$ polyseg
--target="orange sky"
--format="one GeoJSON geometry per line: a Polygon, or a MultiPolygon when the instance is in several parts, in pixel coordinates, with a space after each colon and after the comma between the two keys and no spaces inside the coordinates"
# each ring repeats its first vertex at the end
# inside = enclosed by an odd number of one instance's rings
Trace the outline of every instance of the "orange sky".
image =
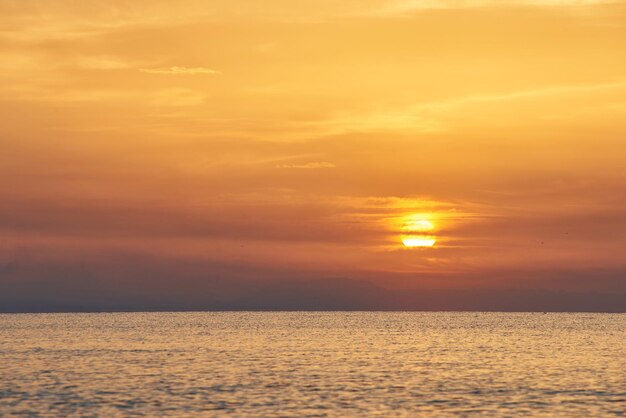
{"type": "Polygon", "coordinates": [[[0,0],[0,280],[6,287],[21,281],[74,276],[87,281],[92,277],[111,282],[130,276],[149,287],[156,268],[178,279],[186,275],[230,279],[363,278],[385,288],[495,289],[512,287],[564,291],[626,293],[626,4],[616,1],[568,0],[499,1],[391,0],[301,2],[284,0],[74,1],[0,0]],[[406,235],[429,235],[435,246],[407,248],[401,242],[406,235]],[[407,231],[412,221],[433,224],[429,231],[407,231]]]}

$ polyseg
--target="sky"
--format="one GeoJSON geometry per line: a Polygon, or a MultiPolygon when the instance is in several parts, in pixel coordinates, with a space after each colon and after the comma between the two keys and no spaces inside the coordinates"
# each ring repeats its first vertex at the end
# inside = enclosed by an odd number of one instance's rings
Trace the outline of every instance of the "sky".
{"type": "Polygon", "coordinates": [[[626,310],[626,3],[619,1],[567,0],[321,0],[317,1],[271,0],[107,0],[0,0],[0,311],[184,309],[379,309],[626,310]]]}

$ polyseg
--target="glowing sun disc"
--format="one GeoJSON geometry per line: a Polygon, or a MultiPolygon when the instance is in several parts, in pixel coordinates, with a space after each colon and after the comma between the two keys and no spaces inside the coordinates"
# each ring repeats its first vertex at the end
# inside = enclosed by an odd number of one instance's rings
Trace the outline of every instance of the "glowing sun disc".
{"type": "Polygon", "coordinates": [[[431,247],[436,243],[436,239],[429,238],[425,237],[415,238],[417,237],[406,237],[408,238],[403,238],[402,241],[403,245],[407,247],[431,247]]]}

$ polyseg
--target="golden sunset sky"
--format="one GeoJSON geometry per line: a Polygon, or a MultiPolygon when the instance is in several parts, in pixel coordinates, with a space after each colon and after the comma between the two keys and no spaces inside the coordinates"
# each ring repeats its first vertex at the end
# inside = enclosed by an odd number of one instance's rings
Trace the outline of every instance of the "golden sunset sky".
{"type": "Polygon", "coordinates": [[[98,1],[0,0],[0,282],[5,290],[28,283],[62,283],[68,276],[88,287],[91,280],[122,288],[127,277],[149,288],[158,275],[160,286],[175,291],[182,278],[191,293],[206,278],[262,280],[359,279],[390,289],[526,289],[589,293],[626,293],[626,2],[619,1],[565,0],[422,0],[258,0],[98,1]]]}

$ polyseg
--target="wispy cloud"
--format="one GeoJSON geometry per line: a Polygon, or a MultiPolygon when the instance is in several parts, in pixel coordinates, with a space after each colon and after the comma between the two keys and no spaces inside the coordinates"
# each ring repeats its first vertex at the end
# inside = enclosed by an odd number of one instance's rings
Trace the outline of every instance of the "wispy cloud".
{"type": "Polygon", "coordinates": [[[392,13],[398,13],[409,12],[427,9],[461,9],[500,6],[501,7],[512,6],[529,7],[538,7],[547,6],[551,7],[560,6],[566,7],[577,6],[585,6],[618,3],[614,0],[397,0],[386,3],[382,10],[383,12],[392,13]]]}
{"type": "MultiPolygon", "coordinates": [[[[512,103],[528,101],[544,103],[550,100],[567,100],[571,102],[570,106],[561,108],[561,114],[574,114],[579,109],[599,109],[592,106],[584,99],[594,95],[621,92],[626,88],[626,81],[621,79],[613,82],[555,85],[498,93],[477,94],[457,97],[411,105],[403,108],[387,109],[366,113],[349,113],[339,114],[325,122],[320,124],[330,132],[373,131],[388,130],[424,133],[441,133],[451,129],[447,119],[462,111],[467,112],[500,103],[512,103]]],[[[610,108],[606,106],[600,109],[607,111],[621,111],[622,107],[618,103],[610,108]]]]}
{"type": "Polygon", "coordinates": [[[332,168],[336,167],[335,164],[328,162],[312,162],[304,164],[286,164],[276,165],[276,168],[285,169],[313,169],[332,168]]]}
{"type": "Polygon", "coordinates": [[[99,57],[82,57],[78,58],[76,63],[79,68],[90,70],[114,70],[127,69],[131,67],[130,63],[118,59],[106,57],[99,57]]]}
{"type": "Polygon", "coordinates": [[[175,66],[170,67],[154,68],[143,68],[139,69],[139,71],[150,74],[180,75],[218,75],[223,73],[216,70],[204,67],[193,67],[175,66]]]}
{"type": "Polygon", "coordinates": [[[509,92],[498,94],[490,94],[469,96],[429,103],[417,106],[416,109],[423,110],[436,110],[452,108],[468,104],[498,102],[528,99],[550,96],[573,96],[579,94],[616,90],[626,88],[626,81],[620,79],[620,81],[604,83],[593,83],[570,85],[560,85],[509,92]]]}

